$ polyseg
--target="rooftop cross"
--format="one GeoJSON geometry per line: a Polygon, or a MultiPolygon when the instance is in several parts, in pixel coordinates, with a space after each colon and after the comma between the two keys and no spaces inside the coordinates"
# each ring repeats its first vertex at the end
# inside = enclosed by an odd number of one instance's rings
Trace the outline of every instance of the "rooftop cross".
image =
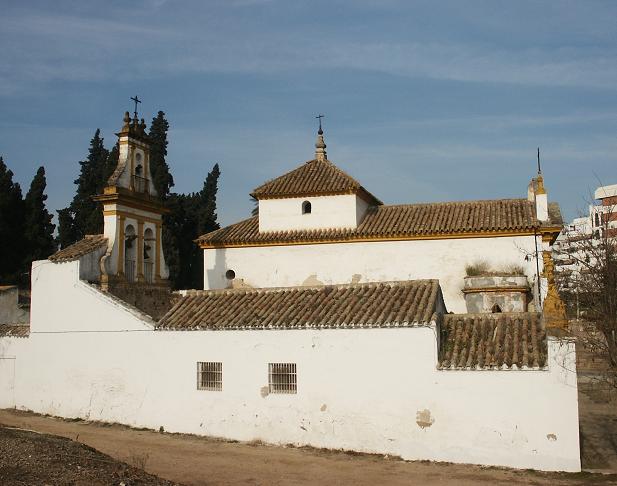
{"type": "Polygon", "coordinates": [[[320,114],[315,117],[316,118],[319,120],[319,129],[318,133],[321,134],[323,133],[321,119],[324,118],[324,115],[320,114]]]}
{"type": "Polygon", "coordinates": [[[136,120],[137,118],[137,107],[138,103],[141,103],[141,100],[138,99],[138,95],[134,95],[136,96],[129,99],[133,100],[135,105],[134,110],[134,116],[136,120]]]}
{"type": "Polygon", "coordinates": [[[537,158],[538,170],[538,174],[541,174],[540,156],[540,149],[538,146],[537,153],[537,158]]]}
{"type": "Polygon", "coordinates": [[[319,121],[319,127],[316,144],[315,145],[316,150],[315,155],[315,159],[322,161],[327,160],[326,145],[324,141],[321,120],[325,115],[320,114],[316,117],[319,121]]]}

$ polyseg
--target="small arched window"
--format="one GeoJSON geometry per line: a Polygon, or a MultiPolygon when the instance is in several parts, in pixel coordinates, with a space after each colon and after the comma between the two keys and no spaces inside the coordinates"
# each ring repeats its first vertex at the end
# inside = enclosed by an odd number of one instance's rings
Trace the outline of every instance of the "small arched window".
{"type": "Polygon", "coordinates": [[[502,311],[499,305],[497,304],[496,304],[492,307],[491,312],[494,313],[501,313],[502,311]]]}
{"type": "Polygon", "coordinates": [[[304,201],[302,204],[302,214],[310,214],[312,209],[311,204],[309,201],[304,201]]]}

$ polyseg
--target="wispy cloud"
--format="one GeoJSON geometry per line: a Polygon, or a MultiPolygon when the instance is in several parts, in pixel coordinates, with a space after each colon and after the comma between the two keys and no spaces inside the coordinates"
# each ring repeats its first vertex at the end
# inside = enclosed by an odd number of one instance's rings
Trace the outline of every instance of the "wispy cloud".
{"type": "MultiPolygon", "coordinates": [[[[55,80],[110,80],[121,74],[125,77],[144,80],[148,77],[210,72],[235,72],[271,74],[302,70],[348,69],[388,73],[399,76],[485,83],[507,83],[544,86],[594,87],[613,90],[617,87],[616,50],[599,46],[546,45],[542,47],[496,46],[490,42],[413,40],[386,36],[387,40],[377,40],[377,35],[367,36],[356,34],[343,35],[328,30],[316,37],[309,24],[299,24],[296,31],[280,23],[276,29],[264,28],[256,21],[244,18],[235,19],[231,13],[211,10],[200,12],[204,22],[194,22],[171,15],[167,23],[159,16],[145,16],[143,22],[135,22],[132,15],[122,15],[120,11],[106,18],[87,16],[51,14],[21,10],[3,16],[0,20],[0,29],[3,48],[0,52],[0,90],[6,93],[30,82],[43,82],[55,80]]],[[[266,3],[262,0],[235,0],[235,7],[266,3]]]]}

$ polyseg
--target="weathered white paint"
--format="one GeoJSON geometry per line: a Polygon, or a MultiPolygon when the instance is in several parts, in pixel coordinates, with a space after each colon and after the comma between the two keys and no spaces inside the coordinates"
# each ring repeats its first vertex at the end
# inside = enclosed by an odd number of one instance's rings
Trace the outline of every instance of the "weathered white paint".
{"type": "MultiPolygon", "coordinates": [[[[355,279],[364,282],[412,280],[417,279],[439,279],[448,311],[463,313],[466,308],[462,290],[466,273],[465,266],[484,259],[494,269],[515,265],[522,266],[531,282],[535,280],[536,268],[534,259],[525,260],[525,256],[535,254],[534,235],[530,236],[396,241],[339,243],[333,244],[268,246],[212,249],[204,249],[204,289],[215,289],[228,287],[230,283],[225,276],[227,269],[233,269],[237,278],[254,287],[282,287],[302,285],[310,276],[325,284],[335,284],[348,283],[355,279]]],[[[542,262],[540,258],[540,271],[542,271],[542,262]]]]}
{"type": "Polygon", "coordinates": [[[579,471],[577,392],[573,343],[551,340],[549,346],[549,370],[507,371],[437,371],[437,339],[435,326],[414,328],[242,331],[153,331],[152,322],[79,280],[79,261],[60,264],[37,262],[33,269],[33,300],[32,331],[29,339],[0,338],[0,357],[15,356],[15,397],[16,407],[59,416],[118,422],[137,426],[245,440],[259,439],[269,443],[305,445],[398,455],[406,459],[424,459],[570,471],[579,471]],[[267,366],[269,362],[297,362],[299,392],[294,395],[267,394],[267,366]],[[219,361],[223,363],[223,392],[196,391],[196,361],[219,361]]]}
{"type": "Polygon", "coordinates": [[[278,199],[260,199],[259,204],[259,232],[265,232],[270,231],[341,228],[356,228],[364,216],[368,205],[363,199],[354,194],[341,195],[306,197],[278,199]],[[311,203],[311,214],[302,214],[302,204],[305,200],[311,203]]]}
{"type": "Polygon", "coordinates": [[[0,408],[15,408],[15,395],[14,390],[15,376],[15,357],[6,355],[2,351],[2,340],[0,340],[0,408]]]}

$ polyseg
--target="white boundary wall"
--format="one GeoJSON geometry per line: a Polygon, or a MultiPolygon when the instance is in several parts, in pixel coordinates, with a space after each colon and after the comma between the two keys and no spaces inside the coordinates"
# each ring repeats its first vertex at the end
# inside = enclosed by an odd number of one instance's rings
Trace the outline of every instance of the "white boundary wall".
{"type": "Polygon", "coordinates": [[[199,331],[153,331],[150,323],[77,279],[79,262],[55,264],[40,261],[33,269],[33,329],[29,339],[0,338],[0,358],[15,357],[15,403],[18,408],[59,416],[118,422],[133,426],[245,440],[259,439],[268,443],[305,445],[397,455],[405,459],[422,459],[542,469],[580,471],[577,396],[573,343],[549,341],[550,368],[546,371],[438,371],[435,327],[343,330],[199,331]],[[290,362],[298,364],[298,393],[293,395],[267,394],[268,362],[290,362]],[[223,390],[219,392],[196,390],[196,361],[219,361],[223,363],[223,390]]]}
{"type": "MultiPolygon", "coordinates": [[[[316,280],[325,284],[341,284],[355,281],[364,282],[393,281],[423,279],[439,279],[447,309],[457,313],[467,312],[462,290],[466,274],[465,266],[483,260],[496,269],[511,265],[521,265],[532,283],[536,274],[535,259],[525,260],[526,255],[534,255],[535,250],[534,239],[532,235],[515,237],[470,238],[372,242],[357,242],[325,244],[265,246],[213,249],[204,249],[204,289],[218,289],[227,287],[231,283],[224,277],[228,269],[234,270],[236,278],[253,287],[283,287],[314,284],[316,280]]],[[[542,251],[541,241],[537,250],[542,251]]],[[[542,271],[542,261],[540,257],[540,271],[542,271]]]]}

